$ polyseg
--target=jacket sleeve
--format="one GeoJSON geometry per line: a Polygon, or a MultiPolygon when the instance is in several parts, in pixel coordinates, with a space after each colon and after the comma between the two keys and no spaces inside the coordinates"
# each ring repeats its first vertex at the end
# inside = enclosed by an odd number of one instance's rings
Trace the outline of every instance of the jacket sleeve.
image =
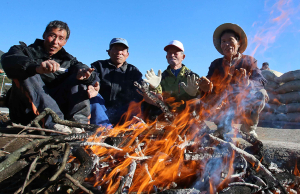
{"type": "Polygon", "coordinates": [[[212,62],[209,68],[209,70],[207,74],[206,78],[210,80],[214,73],[216,69],[217,60],[216,60],[212,62]]]}
{"type": "Polygon", "coordinates": [[[254,88],[261,89],[263,88],[267,81],[263,76],[260,69],[257,66],[257,60],[255,58],[251,57],[249,57],[249,65],[251,69],[251,74],[249,78],[250,84],[250,86],[254,88]]]}
{"type": "MultiPolygon", "coordinates": [[[[74,56],[71,60],[71,69],[72,73],[76,74],[77,76],[78,71],[81,69],[89,69],[89,67],[81,62],[79,62],[74,56]]],[[[93,85],[97,82],[100,82],[100,80],[95,71],[93,71],[91,75],[88,79],[80,81],[84,84],[89,85],[93,85]]]]}
{"type": "Polygon", "coordinates": [[[5,72],[9,78],[14,79],[25,79],[36,74],[36,67],[40,65],[33,59],[29,57],[24,49],[25,48],[20,45],[15,45],[10,48],[8,52],[2,55],[1,59],[1,63],[5,72]]]}

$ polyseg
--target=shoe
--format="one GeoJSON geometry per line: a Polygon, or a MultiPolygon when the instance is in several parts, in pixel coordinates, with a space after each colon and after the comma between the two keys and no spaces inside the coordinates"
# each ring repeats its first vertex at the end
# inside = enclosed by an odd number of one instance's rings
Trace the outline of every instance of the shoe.
{"type": "Polygon", "coordinates": [[[253,125],[251,126],[247,124],[242,124],[240,128],[240,131],[246,134],[247,134],[251,135],[257,139],[258,137],[257,133],[255,131],[257,127],[257,125],[253,125]]]}
{"type": "Polygon", "coordinates": [[[258,136],[256,132],[255,131],[255,130],[251,131],[248,133],[253,136],[257,139],[258,139],[258,136]]]}
{"type": "Polygon", "coordinates": [[[53,127],[53,129],[57,131],[71,134],[72,132],[71,128],[67,126],[63,125],[57,123],[57,125],[56,123],[53,127]]]}
{"type": "Polygon", "coordinates": [[[72,129],[72,133],[84,133],[85,132],[84,128],[80,128],[74,127],[72,129]]]}

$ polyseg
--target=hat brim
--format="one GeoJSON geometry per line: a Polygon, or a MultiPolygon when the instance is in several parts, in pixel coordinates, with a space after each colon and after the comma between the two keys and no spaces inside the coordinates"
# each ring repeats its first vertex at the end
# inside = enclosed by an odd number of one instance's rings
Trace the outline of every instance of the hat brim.
{"type": "Polygon", "coordinates": [[[109,45],[109,47],[110,49],[112,45],[117,44],[121,44],[127,47],[128,48],[129,48],[128,45],[124,44],[126,43],[120,42],[115,42],[109,45]]]}
{"type": "Polygon", "coordinates": [[[236,24],[230,23],[225,23],[219,26],[218,26],[214,32],[213,37],[213,42],[215,47],[220,54],[224,55],[223,50],[222,52],[221,46],[220,37],[223,31],[228,30],[232,30],[237,33],[240,37],[240,44],[239,53],[243,53],[246,50],[247,46],[247,38],[246,34],[242,28],[236,24]]]}
{"type": "Polygon", "coordinates": [[[164,47],[165,52],[166,51],[171,47],[175,47],[182,51],[185,51],[183,49],[175,45],[168,45],[164,47]]]}

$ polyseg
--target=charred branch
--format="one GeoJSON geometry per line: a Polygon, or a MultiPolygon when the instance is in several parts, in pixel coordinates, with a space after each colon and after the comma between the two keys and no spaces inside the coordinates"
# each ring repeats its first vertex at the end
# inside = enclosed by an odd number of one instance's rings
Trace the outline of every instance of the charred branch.
{"type": "Polygon", "coordinates": [[[260,161],[252,155],[238,148],[233,144],[229,142],[227,142],[211,135],[208,136],[213,140],[218,142],[228,147],[237,153],[242,155],[245,159],[253,165],[253,167],[257,169],[264,174],[264,176],[268,178],[271,182],[273,184],[268,186],[270,187],[279,186],[281,189],[283,193],[287,193],[287,192],[282,186],[279,182],[264,165],[262,165],[260,161]]]}
{"type": "MultiPolygon", "coordinates": [[[[66,173],[65,175],[66,177],[67,178],[76,186],[78,187],[86,193],[91,194],[93,194],[93,192],[89,190],[82,185],[81,184],[78,180],[75,179],[70,175],[66,173]]],[[[69,193],[73,192],[70,190],[71,191],[67,193],[69,193]]]]}
{"type": "Polygon", "coordinates": [[[52,181],[56,180],[58,176],[62,173],[65,168],[67,161],[69,157],[70,151],[70,145],[68,144],[66,144],[65,149],[65,151],[61,166],[57,172],[50,178],[50,181],[52,181]]]}
{"type": "Polygon", "coordinates": [[[55,123],[57,123],[71,127],[85,128],[84,129],[86,130],[95,131],[99,126],[92,124],[84,124],[72,121],[64,120],[60,119],[58,115],[52,110],[49,108],[44,108],[46,109],[31,122],[31,125],[33,125],[39,128],[41,128],[39,124],[39,121],[47,115],[51,115],[52,118],[55,123]]]}
{"type": "MultiPolygon", "coordinates": [[[[93,168],[93,161],[91,157],[87,154],[83,148],[79,147],[73,154],[79,160],[81,164],[78,170],[72,177],[76,180],[81,184],[88,175],[89,175],[93,168]]],[[[78,188],[79,187],[72,182],[73,181],[68,180],[66,180],[64,184],[70,186],[75,192],[78,188]]]]}
{"type": "MultiPolygon", "coordinates": [[[[41,168],[31,177],[29,181],[28,180],[25,186],[26,187],[35,179],[44,171],[50,166],[47,164],[45,165],[41,168]]],[[[16,194],[20,192],[21,192],[21,191],[23,187],[23,186],[19,188],[14,194],[16,194]]]]}
{"type": "Polygon", "coordinates": [[[134,82],[134,84],[141,92],[144,97],[145,98],[149,99],[152,103],[150,104],[153,104],[160,108],[164,114],[167,119],[172,120],[174,119],[174,114],[171,113],[167,105],[155,95],[151,92],[149,91],[149,87],[147,83],[143,81],[142,80],[140,85],[138,82],[134,82]]]}

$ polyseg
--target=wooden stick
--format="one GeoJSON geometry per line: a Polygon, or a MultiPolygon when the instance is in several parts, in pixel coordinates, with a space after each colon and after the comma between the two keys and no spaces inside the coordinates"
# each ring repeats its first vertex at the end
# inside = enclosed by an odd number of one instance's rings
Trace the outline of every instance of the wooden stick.
{"type": "Polygon", "coordinates": [[[141,80],[141,84],[135,81],[134,84],[141,92],[138,93],[143,93],[140,95],[143,95],[145,99],[146,98],[150,99],[153,103],[154,104],[160,108],[164,114],[166,118],[173,120],[174,119],[174,115],[169,109],[167,105],[155,95],[149,91],[149,87],[146,82],[142,81],[141,80]]]}
{"type": "Polygon", "coordinates": [[[18,160],[22,153],[28,150],[29,149],[31,149],[38,145],[43,143],[44,142],[48,141],[51,138],[49,137],[45,139],[37,139],[29,143],[15,151],[9,155],[7,157],[4,161],[0,163],[0,172],[4,170],[4,169],[8,167],[16,161],[18,160]]]}
{"type": "Polygon", "coordinates": [[[127,194],[132,183],[133,178],[136,168],[137,163],[136,162],[134,159],[130,165],[129,172],[127,175],[126,174],[124,186],[122,190],[122,194],[127,194]]]}
{"type": "Polygon", "coordinates": [[[35,138],[39,139],[43,139],[47,138],[46,136],[38,135],[27,135],[19,134],[21,135],[15,134],[8,134],[0,133],[0,137],[7,137],[22,138],[31,138],[35,139],[35,138]]]}
{"type": "Polygon", "coordinates": [[[29,179],[30,173],[35,169],[37,160],[38,160],[40,156],[38,155],[31,164],[29,169],[25,180],[21,190],[21,194],[23,193],[29,179]]]}
{"type": "Polygon", "coordinates": [[[41,128],[33,127],[29,127],[13,123],[12,126],[17,128],[21,128],[29,130],[43,131],[46,132],[55,133],[59,134],[68,135],[69,133],[62,132],[55,130],[41,128]]]}
{"type": "Polygon", "coordinates": [[[75,183],[73,184],[75,185],[85,192],[89,194],[93,194],[93,192],[89,190],[80,184],[78,180],[75,179],[70,175],[66,173],[65,175],[67,179],[68,178],[71,182],[75,183]]]}
{"type": "Polygon", "coordinates": [[[38,127],[39,128],[41,128],[38,122],[47,115],[51,115],[52,119],[55,123],[57,123],[71,127],[75,127],[82,128],[89,130],[91,130],[95,131],[100,126],[93,124],[84,124],[77,122],[65,120],[60,119],[58,115],[52,110],[49,108],[45,108],[43,112],[38,115],[31,123],[31,125],[34,125],[38,127]]]}
{"type": "Polygon", "coordinates": [[[123,149],[113,146],[110,145],[105,143],[93,142],[83,142],[79,144],[81,145],[79,146],[100,146],[108,148],[116,149],[117,150],[122,151],[123,149]]]}
{"type": "Polygon", "coordinates": [[[65,168],[67,161],[69,157],[70,151],[70,145],[68,144],[64,144],[66,145],[65,150],[64,156],[63,159],[61,166],[57,172],[50,178],[50,182],[51,181],[57,180],[55,179],[62,173],[65,168]]]}
{"type": "Polygon", "coordinates": [[[236,147],[233,143],[227,142],[219,138],[212,136],[214,135],[209,134],[208,136],[213,140],[219,142],[219,143],[227,145],[233,150],[237,153],[243,155],[245,159],[249,162],[254,165],[254,168],[258,169],[267,177],[271,180],[274,185],[270,185],[273,186],[279,186],[283,192],[283,193],[287,193],[284,188],[283,188],[279,182],[265,166],[261,164],[261,162],[256,158],[252,155],[246,152],[241,149],[236,147]]]}
{"type": "Polygon", "coordinates": [[[232,182],[234,183],[230,183],[229,182],[228,187],[239,186],[245,186],[252,187],[257,189],[261,188],[260,187],[254,184],[242,182],[232,182]]]}
{"type": "MultiPolygon", "coordinates": [[[[36,174],[34,174],[26,184],[25,187],[26,187],[36,178],[45,170],[49,167],[49,164],[44,165],[42,168],[40,168],[36,174]]],[[[16,194],[20,192],[22,190],[23,186],[19,188],[14,194],[16,194]]]]}

